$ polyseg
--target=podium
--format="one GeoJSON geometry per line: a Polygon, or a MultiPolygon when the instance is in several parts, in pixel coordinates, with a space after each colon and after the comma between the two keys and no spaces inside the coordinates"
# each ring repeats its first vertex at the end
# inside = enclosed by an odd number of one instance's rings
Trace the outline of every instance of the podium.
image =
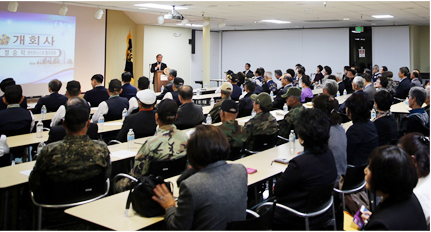
{"type": "Polygon", "coordinates": [[[161,87],[162,85],[165,86],[170,83],[167,77],[164,73],[163,71],[159,70],[154,73],[154,92],[161,92],[161,87]]]}

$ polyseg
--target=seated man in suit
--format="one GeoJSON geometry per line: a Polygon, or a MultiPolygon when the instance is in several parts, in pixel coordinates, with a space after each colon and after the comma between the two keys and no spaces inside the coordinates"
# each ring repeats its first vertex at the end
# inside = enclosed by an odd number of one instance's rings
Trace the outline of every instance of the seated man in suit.
{"type": "MultiPolygon", "coordinates": [[[[345,88],[344,83],[340,78],[337,74],[337,76],[331,75],[326,79],[329,80],[334,80],[336,82],[338,91],[340,96],[343,96],[345,88]]],[[[334,96],[335,97],[337,94],[334,95],[334,96]]],[[[346,77],[347,79],[347,76],[346,77]]]]}
{"type": "Polygon", "coordinates": [[[398,133],[397,139],[399,139],[406,134],[414,132],[422,133],[423,135],[428,136],[430,135],[430,117],[422,106],[426,99],[427,93],[423,87],[412,87],[409,92],[409,107],[411,108],[409,116],[402,119],[400,127],[398,133]]]}
{"type": "MultiPolygon", "coordinates": [[[[139,112],[139,105],[138,101],[137,96],[130,98],[129,101],[128,115],[139,112]]],[[[147,89],[149,89],[149,85],[150,83],[148,78],[144,76],[143,76],[139,78],[138,83],[138,87],[139,91],[137,92],[147,89]]],[[[156,102],[155,100],[154,105],[156,102]]]]}
{"type": "Polygon", "coordinates": [[[290,106],[290,108],[289,112],[285,115],[284,119],[279,123],[279,135],[287,139],[289,138],[289,133],[290,135],[291,130],[294,130],[294,124],[298,118],[301,112],[305,109],[303,105],[301,103],[301,93],[302,93],[300,89],[295,87],[292,87],[287,90],[286,94],[282,96],[282,97],[286,99],[286,103],[289,108],[290,106]]]}
{"type": "MultiPolygon", "coordinates": [[[[130,172],[133,177],[139,178],[148,174],[150,162],[178,159],[186,155],[186,145],[189,137],[182,131],[177,129],[175,125],[173,124],[177,116],[177,112],[178,106],[172,99],[164,99],[158,106],[155,116],[156,121],[159,127],[157,134],[145,141],[139,150],[135,157],[134,166],[130,172]]],[[[130,179],[124,178],[115,183],[115,187],[118,192],[123,191],[129,188],[130,184],[130,179]]]]}
{"type": "Polygon", "coordinates": [[[281,83],[282,87],[277,93],[274,99],[272,108],[275,109],[279,109],[283,110],[283,108],[286,102],[286,99],[282,97],[284,96],[289,88],[293,87],[292,82],[293,81],[291,75],[287,73],[281,77],[281,83]]]}
{"type": "Polygon", "coordinates": [[[244,144],[247,139],[247,133],[246,129],[242,126],[238,124],[236,118],[238,114],[238,107],[236,103],[232,100],[225,100],[222,104],[220,114],[222,124],[218,126],[226,137],[228,141],[231,148],[242,148],[244,144]]]}
{"type": "Polygon", "coordinates": [[[172,92],[168,92],[164,97],[163,99],[169,98],[170,99],[174,100],[177,104],[179,107],[181,104],[178,94],[178,90],[184,85],[184,80],[182,78],[178,77],[176,77],[173,82],[172,88],[173,90],[172,92]]]}
{"type": "Polygon", "coordinates": [[[44,104],[47,108],[47,112],[53,112],[57,111],[60,106],[65,104],[67,102],[68,98],[65,96],[58,93],[59,89],[60,90],[62,86],[62,82],[56,79],[52,79],[48,84],[50,95],[42,97],[39,99],[35,107],[32,111],[33,113],[37,114],[41,113],[41,109],[44,104]]]}
{"type": "Polygon", "coordinates": [[[354,77],[355,79],[356,71],[354,69],[351,69],[347,70],[347,77],[344,81],[343,79],[345,90],[346,88],[347,94],[350,94],[354,92],[353,87],[352,89],[352,84],[354,77]]]}
{"type": "Polygon", "coordinates": [[[30,175],[29,180],[30,187],[37,197],[41,187],[42,178],[47,177],[53,181],[64,182],[81,180],[97,176],[104,172],[105,179],[109,177],[111,172],[111,168],[110,153],[106,144],[97,140],[91,140],[87,134],[87,130],[90,124],[89,118],[90,108],[87,102],[82,98],[76,97],[70,99],[66,105],[66,114],[63,123],[67,135],[63,140],[49,144],[43,148],[37,158],[36,163],[30,175]]]}
{"type": "Polygon", "coordinates": [[[133,77],[131,73],[129,72],[126,72],[122,73],[122,82],[123,84],[121,88],[122,88],[122,92],[120,93],[120,97],[128,98],[126,99],[128,100],[132,97],[136,96],[137,90],[134,86],[130,84],[131,80],[133,77]]]}
{"type": "Polygon", "coordinates": [[[139,112],[131,115],[127,116],[124,121],[121,129],[118,134],[116,139],[121,142],[127,142],[127,134],[131,128],[135,134],[135,138],[140,138],[148,136],[154,135],[157,126],[155,120],[155,113],[153,109],[153,105],[156,100],[156,96],[154,91],[147,89],[137,92],[137,97],[139,105],[139,112]]]}
{"type": "Polygon", "coordinates": [[[193,89],[190,85],[186,85],[178,90],[179,99],[182,104],[178,107],[178,116],[174,123],[178,129],[185,129],[194,127],[204,122],[205,118],[203,113],[202,106],[194,104],[192,99],[193,95],[193,89]]]}
{"type": "MultiPolygon", "coordinates": [[[[5,93],[5,89],[6,87],[11,85],[15,85],[16,83],[13,78],[7,78],[3,80],[2,80],[0,84],[0,88],[3,93],[5,93]]],[[[7,105],[4,98],[4,95],[0,97],[0,110],[3,110],[7,108],[7,105]]],[[[20,107],[27,109],[27,99],[25,96],[23,100],[20,104],[20,107]]]]}
{"type": "MultiPolygon", "coordinates": [[[[78,97],[81,93],[81,87],[79,82],[74,80],[68,82],[66,88],[66,95],[68,99],[72,98],[73,97],[78,97]]],[[[65,112],[65,105],[61,105],[56,112],[53,117],[51,121],[50,127],[53,127],[59,125],[64,118],[65,112]]]]}
{"type": "Polygon", "coordinates": [[[401,67],[398,74],[400,79],[401,79],[397,88],[396,87],[396,92],[394,96],[394,104],[402,101],[408,97],[409,96],[409,92],[411,85],[411,83],[407,76],[408,76],[408,72],[409,74],[407,67],[401,67]]]}
{"type": "Polygon", "coordinates": [[[109,99],[109,95],[107,91],[107,90],[102,83],[103,83],[103,76],[100,74],[95,74],[91,79],[91,84],[93,88],[93,89],[86,92],[85,93],[84,98],[89,104],[90,102],[91,107],[97,107],[101,102],[106,100],[109,99]]]}
{"type": "Polygon", "coordinates": [[[271,72],[265,72],[264,76],[265,82],[262,86],[264,90],[264,91],[269,93],[273,92],[273,94],[276,94],[278,89],[277,83],[273,81],[272,74],[271,72]]]}
{"type": "Polygon", "coordinates": [[[229,80],[228,81],[232,84],[233,88],[231,96],[232,100],[237,101],[238,101],[242,93],[242,89],[237,84],[239,80],[238,79],[238,75],[234,73],[230,74],[232,75],[228,75],[229,80]]]}
{"type": "Polygon", "coordinates": [[[252,94],[254,94],[256,86],[255,83],[250,80],[249,80],[245,83],[244,87],[246,94],[244,97],[239,100],[239,104],[238,105],[239,109],[239,113],[238,117],[241,117],[250,116],[253,109],[253,100],[250,98],[252,94]]]}
{"type": "MultiPolygon", "coordinates": [[[[365,84],[365,80],[361,76],[357,76],[353,78],[352,85],[351,85],[354,92],[355,93],[363,94],[369,100],[368,93],[364,92],[363,89],[363,88],[365,84]]],[[[339,106],[338,112],[341,114],[342,118],[342,122],[344,123],[351,120],[347,117],[347,113],[345,103],[346,101],[339,106]]]]}
{"type": "Polygon", "coordinates": [[[223,84],[221,86],[221,100],[215,104],[209,113],[211,117],[212,121],[213,124],[221,121],[219,113],[220,113],[221,104],[226,100],[231,100],[231,95],[233,88],[232,84],[228,82],[223,82],[223,84]]]}
{"type": "Polygon", "coordinates": [[[171,82],[165,86],[162,92],[158,97],[157,95],[157,100],[162,100],[167,93],[173,91],[173,86],[172,88],[173,82],[173,81],[177,76],[177,71],[174,69],[169,69],[168,74],[168,80],[171,82]]]}
{"type": "Polygon", "coordinates": [[[112,79],[109,84],[108,93],[110,96],[109,100],[104,101],[99,104],[98,109],[94,114],[91,120],[92,123],[97,123],[100,115],[104,115],[105,121],[117,120],[122,118],[122,112],[124,109],[128,110],[129,104],[127,98],[121,97],[119,95],[122,91],[121,86],[121,82],[117,79],[112,79]]]}
{"type": "Polygon", "coordinates": [[[372,102],[374,102],[374,96],[376,92],[376,90],[372,82],[372,78],[370,74],[366,73],[364,73],[363,76],[365,83],[363,90],[364,92],[368,94],[368,99],[372,102]]]}

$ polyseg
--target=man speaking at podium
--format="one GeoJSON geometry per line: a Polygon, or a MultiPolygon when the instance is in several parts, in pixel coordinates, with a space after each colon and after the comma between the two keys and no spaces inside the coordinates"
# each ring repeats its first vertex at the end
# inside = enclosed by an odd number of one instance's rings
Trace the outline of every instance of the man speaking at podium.
{"type": "Polygon", "coordinates": [[[159,71],[163,71],[166,67],[167,69],[167,65],[164,63],[162,63],[162,58],[164,57],[160,54],[159,54],[156,56],[157,62],[152,64],[151,67],[151,73],[154,73],[153,79],[153,83],[154,85],[154,80],[156,77],[156,72],[159,71]]]}

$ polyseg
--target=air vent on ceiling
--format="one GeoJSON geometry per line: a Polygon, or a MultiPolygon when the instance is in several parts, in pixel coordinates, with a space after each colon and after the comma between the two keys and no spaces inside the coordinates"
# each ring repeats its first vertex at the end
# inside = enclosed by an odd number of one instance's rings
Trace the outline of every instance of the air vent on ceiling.
{"type": "Polygon", "coordinates": [[[325,22],[338,22],[343,20],[333,19],[335,20],[304,20],[304,22],[318,23],[320,22],[324,23],[325,22]]]}

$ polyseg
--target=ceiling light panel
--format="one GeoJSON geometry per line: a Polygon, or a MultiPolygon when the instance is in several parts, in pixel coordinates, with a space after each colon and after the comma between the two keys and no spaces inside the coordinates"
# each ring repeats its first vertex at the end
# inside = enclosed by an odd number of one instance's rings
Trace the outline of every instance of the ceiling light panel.
{"type": "Polygon", "coordinates": [[[394,18],[394,16],[390,15],[372,15],[373,18],[381,19],[390,18],[394,18]]]}
{"type": "Polygon", "coordinates": [[[273,23],[278,24],[285,24],[292,23],[288,21],[276,20],[261,20],[261,22],[273,23]]]}
{"type": "MultiPolygon", "coordinates": [[[[159,9],[168,10],[172,10],[172,5],[166,5],[150,3],[147,3],[143,4],[134,4],[134,6],[148,8],[159,9]]],[[[175,6],[175,9],[178,10],[184,10],[188,9],[187,7],[175,6]]]]}

